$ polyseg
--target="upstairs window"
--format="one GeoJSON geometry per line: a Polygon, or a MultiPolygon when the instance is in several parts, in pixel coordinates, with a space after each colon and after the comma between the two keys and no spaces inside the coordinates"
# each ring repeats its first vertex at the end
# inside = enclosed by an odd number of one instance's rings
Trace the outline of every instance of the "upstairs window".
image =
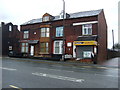
{"type": "Polygon", "coordinates": [[[29,37],[29,31],[24,31],[24,33],[23,38],[26,39],[29,37]]]}
{"type": "Polygon", "coordinates": [[[49,21],[49,16],[44,16],[43,19],[43,21],[49,21]]]}
{"type": "Polygon", "coordinates": [[[9,25],[9,31],[12,31],[12,27],[13,26],[9,25]]]}
{"type": "Polygon", "coordinates": [[[84,35],[92,35],[92,24],[85,24],[84,26],[83,24],[82,33],[84,35]]]}
{"type": "Polygon", "coordinates": [[[56,37],[62,37],[63,35],[63,27],[56,27],[56,37]]]}
{"type": "Polygon", "coordinates": [[[50,30],[49,29],[51,28],[41,28],[41,37],[49,37],[50,30]]]}

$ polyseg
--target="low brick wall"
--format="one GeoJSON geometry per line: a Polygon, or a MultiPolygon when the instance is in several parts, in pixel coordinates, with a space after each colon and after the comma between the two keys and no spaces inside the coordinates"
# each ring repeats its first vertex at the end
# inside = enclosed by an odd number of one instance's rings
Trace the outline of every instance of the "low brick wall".
{"type": "Polygon", "coordinates": [[[116,58],[116,57],[120,57],[120,51],[118,51],[108,50],[107,55],[107,59],[116,58]]]}

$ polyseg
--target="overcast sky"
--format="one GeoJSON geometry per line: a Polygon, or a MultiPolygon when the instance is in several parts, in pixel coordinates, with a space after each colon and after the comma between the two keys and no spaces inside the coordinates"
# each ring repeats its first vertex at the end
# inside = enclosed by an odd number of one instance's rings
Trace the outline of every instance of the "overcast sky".
{"type": "MultiPolygon", "coordinates": [[[[63,8],[62,8],[63,3],[62,0],[0,0],[0,22],[4,22],[6,23],[11,22],[16,25],[20,25],[32,19],[41,18],[43,14],[47,12],[48,13],[54,16],[59,15],[63,8]]],[[[105,17],[107,22],[108,28],[108,48],[111,48],[112,46],[112,29],[114,30],[115,38],[115,43],[119,42],[118,41],[118,3],[120,0],[65,0],[66,6],[66,13],[73,13],[83,11],[96,10],[100,9],[104,9],[105,17]]]]}

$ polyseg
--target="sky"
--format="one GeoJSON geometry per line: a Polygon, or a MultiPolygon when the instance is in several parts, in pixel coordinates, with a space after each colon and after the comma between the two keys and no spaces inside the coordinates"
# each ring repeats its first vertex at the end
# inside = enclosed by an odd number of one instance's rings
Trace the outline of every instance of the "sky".
{"type": "MultiPolygon", "coordinates": [[[[63,0],[0,0],[0,22],[3,22],[7,23],[11,22],[15,25],[17,25],[19,26],[24,23],[32,19],[41,18],[43,14],[47,13],[46,12],[54,16],[59,15],[61,12],[63,8],[63,0]]],[[[108,29],[108,48],[111,48],[113,44],[112,34],[112,30],[114,30],[114,35],[115,43],[118,43],[118,3],[120,0],[65,0],[65,12],[68,13],[73,13],[77,12],[93,10],[104,9],[104,12],[107,23],[108,29]]]]}

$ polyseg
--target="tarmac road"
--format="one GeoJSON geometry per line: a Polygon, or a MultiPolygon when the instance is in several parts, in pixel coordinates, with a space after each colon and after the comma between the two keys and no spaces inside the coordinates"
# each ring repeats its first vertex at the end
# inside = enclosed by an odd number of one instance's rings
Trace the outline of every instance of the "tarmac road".
{"type": "Polygon", "coordinates": [[[2,87],[5,88],[17,88],[22,90],[22,88],[118,88],[118,70],[120,70],[116,67],[106,67],[98,66],[80,65],[82,66],[78,65],[75,66],[75,64],[65,63],[62,64],[62,62],[59,63],[51,61],[46,62],[42,61],[40,61],[38,62],[37,60],[31,61],[31,59],[11,58],[3,58],[2,63],[2,67],[0,67],[1,70],[2,68],[2,87]]]}

